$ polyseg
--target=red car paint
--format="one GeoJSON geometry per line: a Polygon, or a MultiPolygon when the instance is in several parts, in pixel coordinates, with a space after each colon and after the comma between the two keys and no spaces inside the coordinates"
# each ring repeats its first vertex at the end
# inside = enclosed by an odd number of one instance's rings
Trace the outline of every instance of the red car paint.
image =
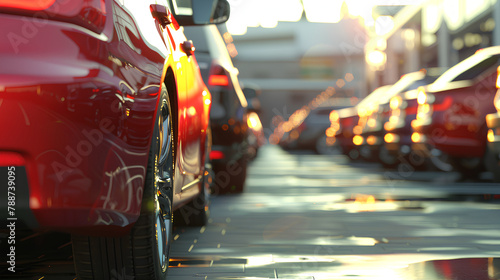
{"type": "Polygon", "coordinates": [[[206,136],[211,97],[200,75],[195,56],[183,52],[180,46],[186,39],[175,20],[163,28],[151,13],[150,4],[161,3],[168,7],[166,1],[87,1],[83,4],[64,0],[46,1],[47,5],[28,10],[26,5],[11,1],[0,0],[0,36],[11,40],[0,44],[0,147],[1,163],[5,166],[22,164],[26,169],[29,188],[29,200],[26,204],[34,215],[40,227],[66,230],[85,229],[91,232],[101,227],[125,228],[134,223],[139,216],[148,156],[159,97],[160,88],[166,86],[173,101],[172,106],[175,116],[176,155],[173,205],[175,209],[192,199],[200,190],[200,184],[192,184],[203,175],[206,136]],[[14,153],[13,157],[3,157],[3,152],[14,153]]]}
{"type": "Polygon", "coordinates": [[[413,131],[424,136],[416,143],[425,143],[453,157],[460,158],[478,158],[483,156],[485,152],[487,131],[485,121],[485,115],[495,112],[493,101],[496,90],[496,72],[500,57],[500,47],[492,47],[480,51],[472,56],[451,68],[432,84],[421,89],[432,98],[423,99],[418,108],[417,118],[412,123],[413,131]]]}

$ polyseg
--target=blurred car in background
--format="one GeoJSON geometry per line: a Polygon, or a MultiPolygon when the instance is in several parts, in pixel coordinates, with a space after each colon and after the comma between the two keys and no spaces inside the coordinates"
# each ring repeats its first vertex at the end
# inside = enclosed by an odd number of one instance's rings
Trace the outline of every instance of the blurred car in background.
{"type": "Polygon", "coordinates": [[[385,134],[384,125],[389,118],[391,108],[389,103],[391,98],[406,91],[416,89],[431,82],[431,78],[427,76],[425,70],[415,71],[404,75],[379,98],[375,100],[365,108],[359,109],[359,117],[358,126],[361,127],[361,133],[359,134],[363,140],[361,149],[364,149],[364,157],[369,159],[378,161],[386,167],[392,167],[398,163],[397,157],[391,154],[385,149],[384,142],[384,138],[385,134]]]}
{"type": "Polygon", "coordinates": [[[248,156],[250,160],[254,159],[257,155],[260,147],[266,144],[266,139],[264,133],[263,127],[260,116],[261,112],[261,106],[259,96],[261,92],[260,88],[256,85],[251,85],[247,83],[243,85],[243,92],[248,103],[247,110],[247,124],[250,131],[248,135],[248,156]]]}
{"type": "Polygon", "coordinates": [[[326,130],[331,126],[330,117],[331,112],[335,110],[340,110],[347,107],[352,107],[351,98],[331,98],[314,109],[310,110],[310,111],[301,124],[284,135],[280,142],[281,147],[288,150],[313,150],[319,154],[330,154],[336,151],[337,149],[333,142],[329,143],[327,141],[326,130]]]}
{"type": "MultiPolygon", "coordinates": [[[[172,212],[188,205],[191,209],[175,219],[191,225],[203,226],[206,222],[208,206],[204,156],[209,146],[205,140],[209,121],[210,95],[201,77],[197,63],[180,25],[224,22],[229,16],[229,4],[226,0],[186,3],[147,1],[0,1],[0,37],[17,36],[21,44],[0,44],[0,120],[0,128],[3,132],[0,141],[0,169],[12,178],[9,189],[15,199],[16,230],[25,226],[36,229],[62,231],[72,234],[73,261],[78,279],[109,279],[118,274],[129,279],[166,279],[172,235],[172,212]],[[24,37],[26,26],[30,26],[29,37],[24,37]],[[42,28],[37,23],[40,16],[43,20],[42,28]],[[205,16],[206,22],[197,21],[205,16]]],[[[7,211],[2,211],[1,218],[7,220],[7,211]]]]}
{"type": "Polygon", "coordinates": [[[192,40],[196,49],[196,56],[202,77],[212,96],[212,106],[210,116],[210,125],[212,133],[212,149],[209,156],[213,171],[212,192],[216,194],[231,193],[238,193],[243,191],[247,171],[249,136],[247,107],[248,103],[238,81],[238,69],[234,67],[226,46],[217,26],[213,25],[184,27],[184,32],[188,38],[192,40]]]}
{"type": "MultiPolygon", "coordinates": [[[[402,92],[391,98],[389,104],[390,109],[388,115],[385,119],[384,128],[385,134],[383,138],[384,142],[382,150],[388,154],[388,161],[396,164],[400,162],[407,163],[416,168],[423,168],[427,167],[426,157],[419,151],[412,151],[411,148],[412,143],[411,138],[412,133],[411,122],[416,116],[418,106],[417,99],[417,89],[402,92]]],[[[432,68],[425,71],[426,75],[424,79],[424,83],[431,84],[445,71],[441,68],[432,68]]]]}
{"type": "Polygon", "coordinates": [[[497,182],[500,182],[500,66],[497,70],[497,78],[496,83],[497,91],[493,103],[497,111],[486,116],[486,121],[488,129],[487,138],[488,143],[485,157],[486,161],[485,164],[487,170],[493,173],[494,180],[497,182]]]}
{"type": "Polygon", "coordinates": [[[496,111],[493,101],[495,96],[497,75],[496,70],[500,63],[500,47],[491,47],[479,51],[451,68],[442,75],[433,83],[425,87],[419,88],[417,97],[418,107],[416,119],[412,121],[413,135],[412,133],[413,148],[417,150],[423,150],[427,156],[437,157],[450,164],[462,174],[464,178],[477,178],[484,169],[483,163],[486,152],[487,132],[486,115],[496,111]]]}
{"type": "Polygon", "coordinates": [[[330,140],[340,147],[341,153],[349,157],[350,159],[355,160],[360,157],[360,153],[358,149],[360,143],[356,142],[360,139],[355,137],[360,133],[357,128],[359,119],[358,111],[362,111],[366,107],[379,98],[384,95],[386,91],[391,87],[387,85],[376,89],[354,106],[332,111],[329,116],[330,120],[330,125],[328,133],[332,135],[328,135],[334,139],[330,140]]]}

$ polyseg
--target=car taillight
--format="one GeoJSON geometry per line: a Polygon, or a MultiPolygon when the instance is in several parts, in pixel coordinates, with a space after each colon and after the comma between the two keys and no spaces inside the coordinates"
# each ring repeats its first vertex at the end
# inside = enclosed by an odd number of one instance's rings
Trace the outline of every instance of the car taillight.
{"type": "Polygon", "coordinates": [[[399,135],[391,133],[386,133],[384,137],[384,141],[387,143],[393,143],[398,142],[400,137],[399,136],[399,135]]]}
{"type": "Polygon", "coordinates": [[[226,157],[225,156],[223,152],[222,151],[212,150],[209,155],[209,159],[212,160],[222,159],[226,157]]]}
{"type": "Polygon", "coordinates": [[[401,108],[403,101],[401,96],[395,96],[391,98],[390,103],[390,107],[393,111],[394,110],[401,108]]]}
{"type": "Polygon", "coordinates": [[[494,105],[498,112],[500,112],[500,90],[498,90],[494,98],[494,105]]]}
{"type": "Polygon", "coordinates": [[[80,1],[58,0],[27,0],[23,1],[7,0],[0,0],[0,11],[8,13],[32,16],[39,20],[54,20],[68,22],[77,24],[98,33],[102,32],[105,24],[106,16],[105,0],[88,0],[80,1]]]}
{"type": "Polygon", "coordinates": [[[497,69],[497,74],[496,87],[497,89],[500,88],[500,65],[497,69]]]}
{"type": "Polygon", "coordinates": [[[227,71],[221,66],[214,62],[211,67],[210,72],[208,84],[211,86],[228,86],[229,84],[229,79],[227,71]]]}
{"type": "Polygon", "coordinates": [[[423,87],[419,87],[418,89],[417,100],[418,104],[421,105],[428,104],[432,104],[435,100],[434,96],[431,94],[426,92],[424,88],[423,87]]]}
{"type": "Polygon", "coordinates": [[[209,78],[209,85],[216,86],[228,86],[229,84],[229,80],[227,76],[225,75],[211,75],[209,78]]]}
{"type": "Polygon", "coordinates": [[[339,114],[334,110],[333,112],[332,110],[329,116],[330,123],[331,122],[338,122],[339,118],[339,114]]]}

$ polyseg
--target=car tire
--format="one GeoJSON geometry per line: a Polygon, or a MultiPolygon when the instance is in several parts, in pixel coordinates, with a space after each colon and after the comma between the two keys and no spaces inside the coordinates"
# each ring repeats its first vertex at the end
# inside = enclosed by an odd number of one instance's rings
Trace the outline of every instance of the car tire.
{"type": "Polygon", "coordinates": [[[477,158],[459,158],[453,157],[451,162],[455,169],[460,173],[462,177],[461,179],[464,180],[468,179],[475,180],[479,179],[480,175],[485,169],[483,163],[483,159],[479,157],[477,158]]]}
{"type": "Polygon", "coordinates": [[[166,279],[169,260],[169,251],[172,238],[172,183],[170,178],[173,173],[174,161],[174,145],[171,109],[166,89],[163,87],[149,154],[147,169],[140,216],[127,235],[118,237],[108,237],[72,235],[73,251],[77,279],[166,279]]]}
{"type": "Polygon", "coordinates": [[[393,169],[397,167],[399,165],[400,161],[397,156],[390,153],[388,149],[383,146],[380,148],[379,155],[379,160],[383,167],[387,169],[393,169]]]}
{"type": "Polygon", "coordinates": [[[409,153],[405,155],[403,155],[403,159],[405,163],[409,164],[411,166],[416,170],[422,171],[429,170],[430,170],[429,166],[430,166],[434,165],[428,161],[430,161],[423,151],[421,151],[415,150],[417,151],[412,151],[409,153]]]}
{"type": "Polygon", "coordinates": [[[243,158],[238,161],[238,165],[240,166],[242,170],[237,174],[233,175],[231,178],[230,192],[233,193],[241,193],[244,191],[244,187],[247,175],[247,170],[248,162],[246,158],[243,158]]]}
{"type": "Polygon", "coordinates": [[[211,193],[217,195],[240,193],[244,192],[244,187],[247,175],[247,167],[248,163],[247,158],[243,157],[236,161],[232,161],[224,163],[219,163],[214,166],[214,180],[211,186],[211,193]],[[224,180],[219,180],[219,178],[224,178],[224,180]]]}
{"type": "Polygon", "coordinates": [[[361,156],[360,157],[360,152],[356,149],[352,149],[350,150],[346,153],[345,153],[351,161],[355,161],[360,160],[361,156]]]}
{"type": "Polygon", "coordinates": [[[487,170],[492,173],[494,182],[500,182],[500,161],[499,154],[495,153],[490,149],[488,145],[487,146],[484,159],[484,164],[487,170]]]}
{"type": "Polygon", "coordinates": [[[323,135],[316,140],[314,149],[317,154],[322,155],[334,155],[339,153],[337,145],[328,145],[326,135],[323,135]]]}

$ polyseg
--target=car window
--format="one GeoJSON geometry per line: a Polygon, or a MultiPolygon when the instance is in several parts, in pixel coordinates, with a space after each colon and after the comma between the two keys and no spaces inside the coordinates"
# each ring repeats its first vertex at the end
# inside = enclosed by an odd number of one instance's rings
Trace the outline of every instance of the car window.
{"type": "Polygon", "coordinates": [[[366,106],[373,102],[382,96],[391,86],[390,85],[386,85],[376,89],[358,103],[356,106],[361,107],[366,106]]]}
{"type": "Polygon", "coordinates": [[[187,26],[185,27],[184,28],[184,33],[185,35],[188,40],[192,40],[197,52],[201,52],[210,53],[206,34],[206,30],[202,27],[198,26],[187,26]]]}
{"type": "Polygon", "coordinates": [[[391,98],[400,93],[410,90],[416,89],[420,86],[427,84],[423,79],[425,78],[425,74],[422,72],[414,72],[405,75],[392,86],[378,101],[380,104],[388,103],[391,98]]]}
{"type": "Polygon", "coordinates": [[[193,15],[192,3],[191,0],[172,0],[173,9],[177,15],[182,15],[189,16],[193,15]]]}
{"type": "Polygon", "coordinates": [[[464,60],[448,70],[435,81],[435,84],[440,85],[456,81],[461,81],[474,79],[476,77],[493,66],[498,66],[499,64],[500,54],[492,55],[488,55],[479,53],[464,60]]]}
{"type": "Polygon", "coordinates": [[[499,55],[495,56],[492,56],[480,62],[476,65],[461,74],[454,79],[454,81],[470,80],[476,77],[493,66],[497,66],[499,61],[500,57],[499,55]]]}

